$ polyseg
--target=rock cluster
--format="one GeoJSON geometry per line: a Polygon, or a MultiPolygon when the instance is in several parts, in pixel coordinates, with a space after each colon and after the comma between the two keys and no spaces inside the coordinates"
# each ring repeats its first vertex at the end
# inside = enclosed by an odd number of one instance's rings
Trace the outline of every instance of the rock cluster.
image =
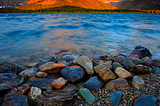
{"type": "MultiPolygon", "coordinates": [[[[101,95],[101,89],[113,90],[117,91],[112,94],[110,99],[109,104],[117,106],[120,104],[124,92],[119,91],[117,90],[129,87],[136,89],[140,89],[146,86],[146,83],[152,83],[156,86],[160,86],[160,82],[155,80],[143,80],[143,76],[147,75],[152,73],[159,74],[160,63],[157,59],[156,61],[151,59],[152,55],[148,49],[144,47],[138,46],[132,52],[128,57],[120,53],[110,55],[80,55],[82,56],[71,55],[71,53],[65,50],[60,52],[55,53],[56,57],[49,59],[44,62],[33,64],[28,65],[22,69],[20,67],[16,68],[14,66],[7,62],[0,64],[0,92],[4,93],[0,96],[5,99],[2,102],[3,106],[10,104],[10,103],[20,105],[32,105],[37,106],[41,105],[46,106],[58,105],[61,106],[65,104],[72,105],[74,104],[75,97],[79,98],[83,98],[88,104],[92,104],[96,99],[96,98],[93,92],[99,92],[101,95]],[[12,101],[7,101],[10,99],[12,101]]],[[[140,104],[145,104],[144,99],[150,99],[151,102],[146,102],[154,106],[159,98],[152,95],[142,96],[138,98],[134,98],[135,102],[131,105],[137,106],[140,104]]]]}

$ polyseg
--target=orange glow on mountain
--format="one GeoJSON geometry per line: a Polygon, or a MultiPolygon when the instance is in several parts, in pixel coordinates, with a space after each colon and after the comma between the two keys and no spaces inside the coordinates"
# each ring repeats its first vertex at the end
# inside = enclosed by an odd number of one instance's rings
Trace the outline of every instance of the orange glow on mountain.
{"type": "MultiPolygon", "coordinates": [[[[113,6],[107,4],[106,1],[113,1],[113,0],[30,0],[27,5],[16,7],[19,9],[33,10],[38,9],[51,8],[63,6],[76,6],[85,8],[90,9],[101,9],[99,10],[106,9],[117,9],[117,7],[113,6]]],[[[119,0],[115,0],[114,1],[118,1],[119,0]]]]}
{"type": "Polygon", "coordinates": [[[120,0],[97,0],[104,3],[117,2],[120,0]]]}

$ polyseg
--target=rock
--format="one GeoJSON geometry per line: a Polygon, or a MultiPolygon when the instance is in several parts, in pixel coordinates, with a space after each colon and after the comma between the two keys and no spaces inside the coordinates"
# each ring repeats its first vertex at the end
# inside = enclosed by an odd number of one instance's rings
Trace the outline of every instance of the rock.
{"type": "Polygon", "coordinates": [[[24,74],[21,79],[19,83],[19,85],[21,85],[25,83],[29,78],[26,74],[24,74]]]}
{"type": "Polygon", "coordinates": [[[98,74],[99,74],[99,76],[104,80],[102,81],[106,82],[110,79],[116,79],[116,77],[114,73],[108,68],[107,67],[102,69],[101,69],[98,74]]]}
{"type": "Polygon", "coordinates": [[[157,70],[153,73],[156,74],[160,74],[160,70],[157,70]]]}
{"type": "Polygon", "coordinates": [[[93,57],[92,59],[91,55],[87,55],[88,58],[92,61],[93,61],[93,57]]]}
{"type": "Polygon", "coordinates": [[[140,65],[136,65],[135,67],[128,71],[135,73],[136,74],[142,74],[151,73],[152,72],[152,68],[148,67],[149,66],[140,65]]]}
{"type": "Polygon", "coordinates": [[[29,106],[27,97],[23,95],[13,94],[6,94],[4,98],[4,102],[3,102],[2,106],[29,106]]]}
{"type": "Polygon", "coordinates": [[[39,67],[39,70],[43,72],[50,73],[57,73],[61,72],[62,69],[66,67],[68,67],[64,64],[60,64],[52,62],[48,62],[44,64],[39,67]]]}
{"type": "Polygon", "coordinates": [[[94,67],[96,73],[99,73],[100,70],[106,67],[110,69],[112,68],[112,67],[111,63],[107,62],[108,63],[105,63],[98,65],[94,67]]]}
{"type": "Polygon", "coordinates": [[[34,68],[32,67],[37,67],[38,65],[38,63],[36,62],[34,63],[28,63],[27,62],[26,67],[34,68]]]}
{"type": "Polygon", "coordinates": [[[62,76],[61,75],[57,73],[58,74],[52,74],[44,78],[31,77],[25,84],[29,84],[32,88],[33,85],[33,87],[37,87],[43,90],[49,89],[53,88],[51,86],[51,84],[53,80],[58,78],[62,76]]]}
{"type": "Polygon", "coordinates": [[[105,87],[107,89],[112,89],[123,88],[129,86],[127,80],[122,78],[118,78],[116,79],[111,81],[106,84],[105,87]]]}
{"type": "Polygon", "coordinates": [[[112,94],[110,100],[110,104],[114,106],[119,106],[120,101],[122,97],[122,93],[118,91],[116,91],[116,92],[112,94]]]}
{"type": "Polygon", "coordinates": [[[12,68],[12,72],[16,74],[16,75],[20,75],[18,74],[23,71],[23,67],[22,69],[21,67],[17,65],[13,65],[12,68]]]}
{"type": "Polygon", "coordinates": [[[67,80],[62,77],[59,78],[54,80],[51,84],[51,86],[57,89],[61,89],[63,86],[67,84],[67,80]]]}
{"type": "Polygon", "coordinates": [[[70,66],[72,67],[67,67],[61,70],[61,73],[66,80],[67,78],[67,81],[71,81],[73,83],[79,82],[84,76],[85,74],[84,70],[79,66],[70,66]]]}
{"type": "Polygon", "coordinates": [[[125,79],[134,77],[128,72],[128,71],[121,67],[117,67],[117,69],[115,71],[116,75],[120,78],[124,78],[125,79]]]}
{"type": "Polygon", "coordinates": [[[25,95],[27,92],[28,94],[28,92],[30,89],[30,85],[29,84],[25,84],[19,87],[13,88],[7,92],[9,93],[16,94],[25,95]]]}
{"type": "Polygon", "coordinates": [[[155,86],[160,86],[160,81],[153,79],[148,79],[150,80],[145,80],[145,83],[155,86]]]}
{"type": "Polygon", "coordinates": [[[110,62],[111,64],[115,62],[115,59],[111,57],[109,57],[105,59],[106,62],[110,62]]]}
{"type": "Polygon", "coordinates": [[[98,91],[98,89],[99,89],[103,86],[103,82],[100,81],[96,75],[95,77],[91,77],[84,85],[84,87],[85,87],[91,90],[92,91],[98,91]]]}
{"type": "Polygon", "coordinates": [[[117,57],[115,61],[116,62],[121,63],[119,64],[123,64],[123,63],[126,57],[122,56],[118,57],[117,57]]]}
{"type": "Polygon", "coordinates": [[[52,56],[48,59],[47,60],[46,62],[52,62],[57,63],[58,62],[56,58],[57,57],[52,56]]]}
{"type": "Polygon", "coordinates": [[[135,65],[132,61],[131,61],[129,57],[126,57],[123,63],[123,64],[126,69],[130,69],[136,66],[135,65]]]}
{"type": "Polygon", "coordinates": [[[136,100],[135,101],[133,106],[156,106],[156,101],[157,101],[156,97],[155,97],[151,95],[145,95],[147,96],[142,96],[140,97],[136,100]]]}
{"type": "Polygon", "coordinates": [[[148,58],[142,61],[143,66],[144,65],[150,66],[154,63],[153,62],[150,58],[148,58]]]}
{"type": "Polygon", "coordinates": [[[151,60],[153,61],[152,66],[157,67],[155,68],[160,68],[160,60],[151,60]]]}
{"type": "Polygon", "coordinates": [[[2,63],[0,65],[0,73],[2,73],[8,70],[11,70],[12,66],[10,63],[6,62],[2,63]]]}
{"type": "Polygon", "coordinates": [[[37,71],[36,76],[41,78],[49,76],[48,75],[48,73],[42,72],[38,72],[37,71]]]}
{"type": "Polygon", "coordinates": [[[135,55],[137,55],[135,54],[139,55],[139,58],[142,59],[144,57],[149,56],[147,57],[152,58],[152,55],[148,49],[144,47],[140,46],[136,46],[135,49],[130,53],[135,55]]]}
{"type": "Polygon", "coordinates": [[[32,68],[25,70],[21,72],[20,72],[19,76],[23,77],[25,75],[28,77],[32,77],[36,76],[37,69],[35,68],[32,68]]]}
{"type": "Polygon", "coordinates": [[[34,106],[66,106],[64,105],[69,106],[73,106],[74,104],[74,98],[76,95],[77,92],[78,94],[78,89],[72,87],[70,88],[67,87],[67,88],[62,89],[54,91],[52,90],[47,90],[43,92],[43,96],[38,98],[39,99],[36,99],[32,102],[34,102],[34,106]]]}
{"type": "Polygon", "coordinates": [[[28,94],[29,97],[33,100],[39,97],[40,97],[42,92],[40,88],[36,87],[31,87],[31,89],[28,94]]]}
{"type": "Polygon", "coordinates": [[[0,73],[0,91],[2,91],[10,89],[18,86],[18,84],[15,80],[17,76],[15,74],[11,73],[0,73]]]}
{"type": "Polygon", "coordinates": [[[133,58],[132,61],[133,63],[137,65],[142,63],[142,60],[137,58],[133,58]]]}
{"type": "Polygon", "coordinates": [[[90,92],[91,91],[86,88],[81,88],[78,93],[78,95],[79,95],[89,103],[93,102],[95,100],[95,96],[90,92]]]}
{"type": "Polygon", "coordinates": [[[138,89],[145,86],[145,82],[144,81],[141,77],[137,76],[134,76],[132,81],[132,85],[136,88],[138,89]]]}
{"type": "Polygon", "coordinates": [[[94,71],[92,62],[87,56],[83,56],[83,55],[79,57],[76,62],[77,64],[84,68],[87,73],[87,74],[92,75],[94,74],[94,71]]]}
{"type": "Polygon", "coordinates": [[[135,54],[130,54],[129,57],[132,61],[133,58],[139,58],[139,55],[135,54]]]}
{"type": "Polygon", "coordinates": [[[69,55],[65,55],[61,58],[66,61],[71,61],[75,59],[69,55]]]}
{"type": "Polygon", "coordinates": [[[120,63],[116,62],[115,61],[112,65],[112,66],[114,73],[117,68],[118,67],[122,67],[120,63]]]}
{"type": "Polygon", "coordinates": [[[106,55],[101,55],[100,58],[104,60],[109,57],[106,55]]]}

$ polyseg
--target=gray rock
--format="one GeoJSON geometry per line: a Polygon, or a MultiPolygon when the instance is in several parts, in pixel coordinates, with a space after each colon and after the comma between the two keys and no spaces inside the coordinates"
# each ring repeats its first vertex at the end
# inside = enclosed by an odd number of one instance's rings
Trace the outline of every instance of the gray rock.
{"type": "Polygon", "coordinates": [[[11,70],[12,66],[10,63],[6,62],[2,63],[0,65],[0,73],[2,73],[8,70],[11,70]]]}
{"type": "Polygon", "coordinates": [[[130,69],[134,67],[135,67],[135,65],[131,60],[129,57],[126,57],[123,63],[124,67],[129,70],[130,69]]]}
{"type": "Polygon", "coordinates": [[[110,101],[111,105],[115,106],[119,106],[120,101],[122,97],[122,93],[118,91],[117,91],[111,95],[110,101]]]}
{"type": "Polygon", "coordinates": [[[132,85],[136,88],[140,88],[145,86],[145,82],[144,81],[141,77],[137,76],[134,76],[132,81],[132,85]]]}
{"type": "Polygon", "coordinates": [[[108,62],[106,63],[100,64],[94,67],[96,73],[99,73],[100,70],[106,67],[110,69],[112,68],[112,66],[110,62],[108,62]]]}
{"type": "Polygon", "coordinates": [[[156,97],[155,97],[151,95],[146,95],[148,96],[142,96],[140,97],[136,100],[135,101],[133,106],[156,106],[156,101],[157,101],[156,97]]]}
{"type": "Polygon", "coordinates": [[[31,87],[31,90],[29,91],[28,96],[33,100],[41,96],[42,90],[40,88],[36,87],[31,87]]]}
{"type": "Polygon", "coordinates": [[[115,71],[116,75],[120,78],[124,78],[125,79],[134,77],[129,73],[131,72],[129,72],[123,68],[121,67],[117,67],[117,69],[115,71]]]}
{"type": "Polygon", "coordinates": [[[117,62],[121,64],[123,64],[124,61],[126,57],[122,56],[118,57],[117,57],[115,62],[117,62]]]}
{"type": "Polygon", "coordinates": [[[41,78],[49,76],[48,75],[48,73],[42,72],[38,72],[37,71],[36,76],[41,78]]]}
{"type": "Polygon", "coordinates": [[[114,73],[117,67],[122,67],[120,63],[116,62],[115,61],[112,65],[112,66],[114,73]]]}
{"type": "Polygon", "coordinates": [[[61,58],[66,61],[71,61],[75,59],[69,55],[66,55],[61,58]]]}
{"type": "Polygon", "coordinates": [[[132,61],[133,63],[137,65],[142,63],[142,60],[137,58],[133,58],[132,61]]]}
{"type": "Polygon", "coordinates": [[[150,58],[147,58],[143,60],[142,63],[144,65],[150,66],[154,63],[153,62],[150,58]]]}
{"type": "Polygon", "coordinates": [[[32,77],[36,76],[37,69],[35,68],[32,68],[25,70],[21,72],[20,72],[19,76],[23,77],[25,75],[28,77],[32,77]]]}
{"type": "Polygon", "coordinates": [[[28,104],[28,100],[26,96],[22,95],[14,94],[6,94],[4,98],[4,102],[3,102],[2,106],[30,106],[28,104]]]}

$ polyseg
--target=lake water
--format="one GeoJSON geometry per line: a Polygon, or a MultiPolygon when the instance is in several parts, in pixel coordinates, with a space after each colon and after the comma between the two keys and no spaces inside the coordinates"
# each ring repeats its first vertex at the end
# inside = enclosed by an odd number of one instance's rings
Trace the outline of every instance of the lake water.
{"type": "Polygon", "coordinates": [[[0,62],[8,61],[11,62],[31,61],[35,61],[39,58],[43,58],[44,56],[52,54],[55,50],[59,50],[66,49],[71,51],[75,54],[106,54],[120,52],[129,55],[135,46],[139,45],[144,46],[149,49],[152,53],[154,58],[160,59],[160,15],[154,14],[115,14],[103,13],[105,14],[97,13],[39,13],[31,14],[0,14],[0,62]]]}

